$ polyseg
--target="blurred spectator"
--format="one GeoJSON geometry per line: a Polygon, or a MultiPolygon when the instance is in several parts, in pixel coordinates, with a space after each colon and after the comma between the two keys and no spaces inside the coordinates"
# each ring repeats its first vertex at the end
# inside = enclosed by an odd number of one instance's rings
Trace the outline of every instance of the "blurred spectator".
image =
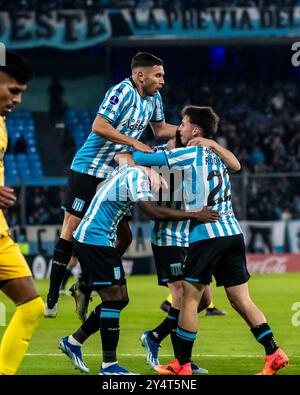
{"type": "Polygon", "coordinates": [[[26,141],[22,135],[16,140],[16,141],[14,145],[14,154],[23,154],[27,152],[27,145],[26,141]]]}

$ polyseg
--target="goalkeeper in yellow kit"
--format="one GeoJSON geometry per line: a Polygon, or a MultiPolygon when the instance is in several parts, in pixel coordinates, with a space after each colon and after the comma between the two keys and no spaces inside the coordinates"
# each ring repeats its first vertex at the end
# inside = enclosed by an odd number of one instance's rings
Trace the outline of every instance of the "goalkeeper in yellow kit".
{"type": "Polygon", "coordinates": [[[7,51],[5,66],[0,66],[0,289],[16,304],[16,310],[10,322],[3,335],[0,345],[0,375],[11,375],[15,374],[20,364],[29,345],[29,342],[43,314],[44,308],[43,302],[36,290],[33,281],[31,272],[25,260],[18,247],[10,237],[8,227],[4,215],[3,210],[15,204],[16,198],[13,189],[4,186],[4,156],[7,146],[8,141],[5,120],[5,115],[21,102],[22,92],[27,88],[27,83],[32,77],[32,70],[22,57],[15,53],[7,51]]]}

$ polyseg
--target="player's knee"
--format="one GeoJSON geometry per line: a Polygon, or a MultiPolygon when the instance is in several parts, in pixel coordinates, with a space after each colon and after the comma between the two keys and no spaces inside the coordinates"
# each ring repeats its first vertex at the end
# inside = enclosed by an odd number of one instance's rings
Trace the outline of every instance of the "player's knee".
{"type": "Polygon", "coordinates": [[[123,299],[125,300],[119,299],[121,300],[111,301],[107,301],[102,303],[101,308],[101,312],[105,309],[117,311],[121,311],[126,307],[129,302],[129,299],[123,299]]]}
{"type": "Polygon", "coordinates": [[[37,297],[25,303],[18,306],[17,307],[17,311],[19,311],[22,315],[23,321],[27,321],[25,322],[29,324],[34,324],[38,322],[40,320],[44,313],[44,303],[41,297],[37,297]]]}

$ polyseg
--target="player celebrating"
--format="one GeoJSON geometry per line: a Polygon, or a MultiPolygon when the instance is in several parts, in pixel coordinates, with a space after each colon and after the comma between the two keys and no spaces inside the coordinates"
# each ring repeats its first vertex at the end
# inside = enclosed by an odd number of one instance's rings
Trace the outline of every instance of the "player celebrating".
{"type": "Polygon", "coordinates": [[[102,347],[103,362],[99,374],[108,375],[125,375],[132,374],[118,364],[116,351],[119,339],[119,321],[121,312],[129,302],[124,271],[121,258],[116,248],[117,229],[118,224],[131,208],[134,202],[138,202],[145,213],[152,219],[169,220],[185,220],[194,219],[205,222],[214,221],[218,218],[218,213],[205,208],[196,212],[186,212],[158,206],[154,201],[155,197],[150,193],[150,184],[146,173],[138,167],[126,165],[117,169],[101,184],[84,217],[74,234],[76,255],[80,261],[85,282],[99,293],[102,303],[96,307],[94,311],[83,325],[73,335],[64,337],[60,342],[60,348],[70,359],[75,367],[85,372],[90,371],[82,359],[81,346],[88,337],[100,328],[102,347]]]}
{"type": "MultiPolygon", "coordinates": [[[[111,88],[106,94],[93,124],[91,133],[83,146],[74,157],[71,167],[65,201],[63,207],[65,211],[61,234],[54,251],[49,290],[45,312],[45,317],[55,317],[57,313],[57,303],[59,295],[59,288],[72,254],[73,244],[73,232],[83,217],[96,191],[97,185],[110,174],[115,166],[114,155],[129,146],[139,151],[152,152],[148,146],[138,141],[149,122],[156,137],[175,137],[176,127],[165,122],[162,102],[159,90],[164,86],[164,74],[163,61],[150,53],[137,53],[133,58],[131,64],[132,76],[111,88]]],[[[122,234],[122,238],[118,238],[117,249],[121,255],[125,252],[131,241],[131,233],[127,220],[119,222],[118,234],[122,234]]]]}
{"type": "Polygon", "coordinates": [[[16,310],[2,338],[0,348],[0,375],[11,375],[15,374],[22,361],[25,353],[28,348],[30,340],[42,316],[44,309],[44,304],[37,292],[34,285],[31,272],[19,248],[10,237],[8,227],[2,210],[8,208],[16,203],[16,197],[12,188],[4,186],[4,154],[6,150],[8,141],[5,123],[5,117],[8,112],[12,111],[15,106],[21,103],[22,96],[22,92],[26,90],[28,81],[32,78],[32,70],[22,57],[15,53],[6,51],[6,66],[0,66],[0,289],[16,304],[16,310]]]}
{"type": "Polygon", "coordinates": [[[241,228],[233,212],[231,201],[231,187],[227,170],[220,158],[210,149],[206,138],[212,137],[217,131],[217,116],[210,107],[189,106],[184,108],[182,113],[183,119],[179,128],[183,145],[188,147],[151,155],[136,152],[132,155],[135,162],[144,165],[167,165],[171,168],[184,169],[184,185],[187,209],[195,209],[207,204],[220,212],[220,216],[215,224],[198,224],[191,220],[189,239],[189,250],[183,273],[183,299],[176,331],[178,351],[178,358],[169,364],[164,366],[156,365],[155,370],[161,374],[169,374],[188,375],[192,373],[191,366],[191,358],[193,345],[196,338],[198,318],[197,310],[206,286],[211,282],[213,274],[216,279],[218,286],[224,285],[229,300],[232,305],[240,314],[248,324],[256,340],[264,346],[266,354],[264,369],[258,374],[267,375],[274,375],[281,368],[288,364],[288,357],[278,346],[274,338],[273,333],[262,312],[258,309],[250,298],[247,283],[250,277],[246,264],[245,246],[241,228]],[[195,137],[201,146],[197,147],[187,146],[195,143],[195,137]]]}

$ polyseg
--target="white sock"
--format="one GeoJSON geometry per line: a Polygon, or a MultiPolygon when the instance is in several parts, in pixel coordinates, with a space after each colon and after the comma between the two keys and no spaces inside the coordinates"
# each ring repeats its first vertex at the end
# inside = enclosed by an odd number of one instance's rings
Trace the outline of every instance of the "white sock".
{"type": "Polygon", "coordinates": [[[77,341],[71,334],[68,338],[68,342],[73,345],[76,346],[80,346],[81,348],[82,344],[77,341]]]}
{"type": "Polygon", "coordinates": [[[118,363],[118,361],[113,361],[115,362],[102,362],[102,368],[104,368],[104,369],[109,367],[113,365],[118,363]]]}

